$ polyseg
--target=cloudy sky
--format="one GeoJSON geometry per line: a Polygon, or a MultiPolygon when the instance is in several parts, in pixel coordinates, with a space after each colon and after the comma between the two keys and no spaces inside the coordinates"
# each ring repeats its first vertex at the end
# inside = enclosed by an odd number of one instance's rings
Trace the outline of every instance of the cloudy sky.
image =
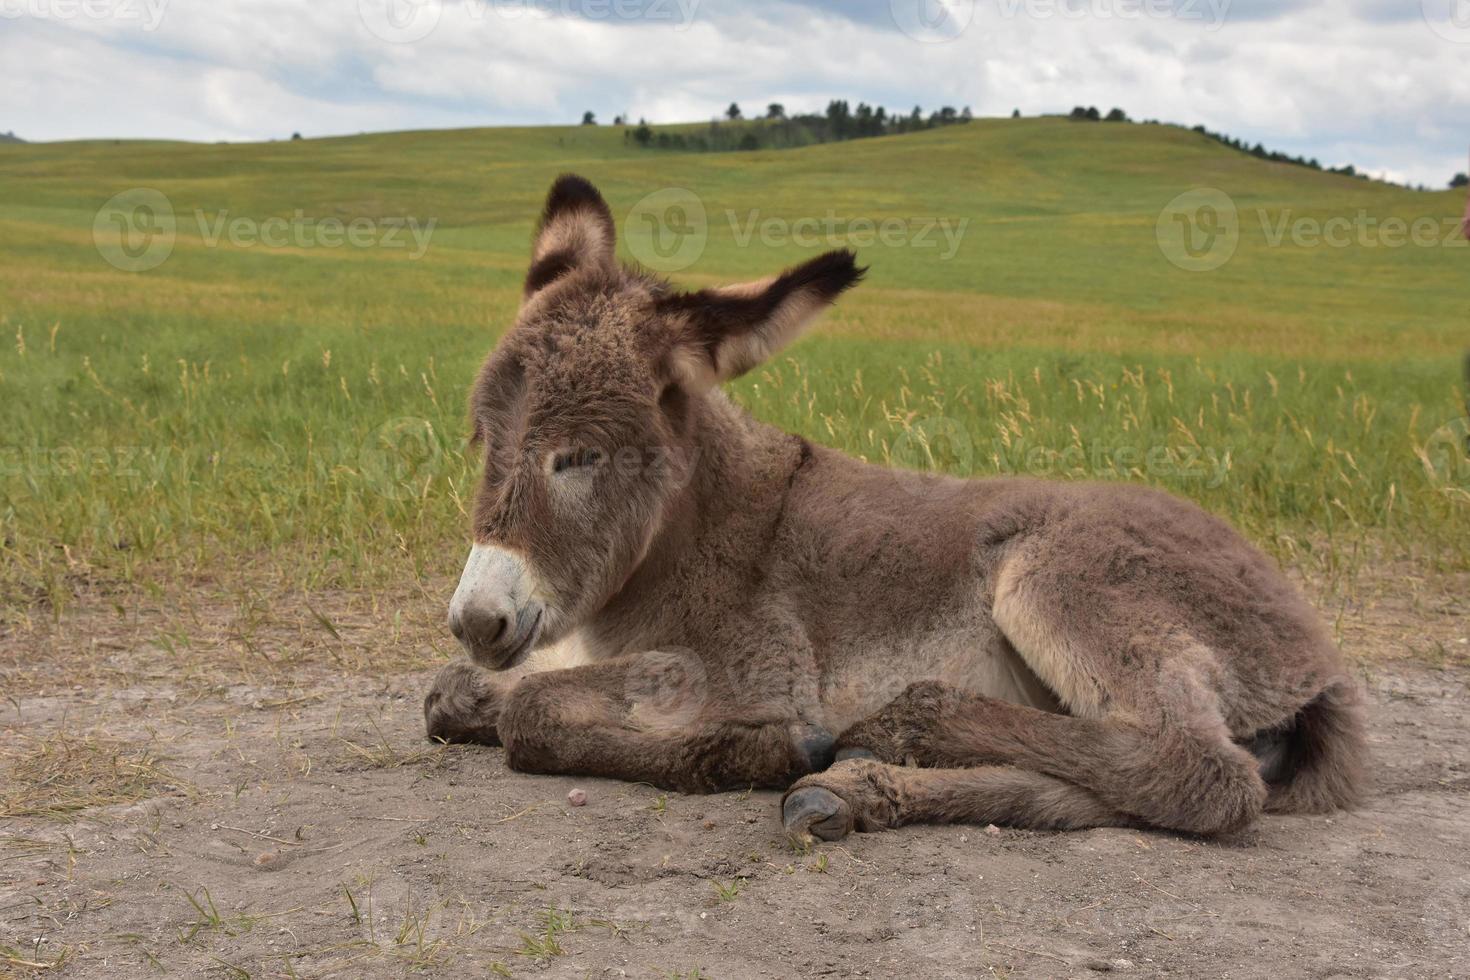
{"type": "Polygon", "coordinates": [[[111,137],[247,140],[399,129],[576,122],[587,108],[606,121],[619,112],[657,122],[708,119],[735,99],[751,110],[777,100],[792,110],[819,109],[834,96],[899,108],[969,105],[977,115],[1066,111],[1074,105],[1122,106],[1134,117],[1197,124],[1337,165],[1349,162],[1392,179],[1443,186],[1470,153],[1470,0],[0,0],[0,61],[8,68],[0,97],[0,128],[32,140],[111,137]]]}

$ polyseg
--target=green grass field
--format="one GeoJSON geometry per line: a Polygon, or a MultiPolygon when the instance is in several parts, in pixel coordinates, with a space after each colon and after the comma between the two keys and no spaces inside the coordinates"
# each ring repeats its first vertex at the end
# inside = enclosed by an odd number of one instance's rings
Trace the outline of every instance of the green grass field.
{"type": "Polygon", "coordinates": [[[289,586],[324,587],[448,574],[462,561],[464,514],[476,467],[464,453],[464,391],[479,361],[514,315],[532,223],[551,178],[572,169],[598,182],[624,225],[627,255],[651,255],[647,211],[628,214],[646,193],[673,186],[695,193],[709,218],[702,254],[676,281],[698,284],[758,277],[820,250],[857,242],[869,281],[778,363],[731,386],[758,416],[871,459],[971,473],[1024,472],[1157,483],[1231,517],[1281,558],[1348,575],[1384,555],[1409,556],[1431,569],[1470,568],[1470,465],[1465,458],[1460,362],[1469,343],[1464,309],[1470,250],[1451,229],[1464,204],[1460,192],[1423,193],[1256,160],[1177,127],[986,120],[921,134],[769,152],[692,155],[637,150],[612,128],[492,129],[243,145],[107,142],[0,146],[0,530],[0,584],[7,607],[39,599],[60,610],[81,584],[163,586],[246,575],[289,586]],[[1208,272],[1180,267],[1159,246],[1160,215],[1176,196],[1207,186],[1228,193],[1239,213],[1239,244],[1231,260],[1208,272]],[[135,187],[161,191],[175,215],[176,241],[164,262],[144,272],[115,268],[93,240],[99,207],[135,187]],[[220,221],[292,218],[368,220],[359,244],[255,243],[212,236],[220,221]],[[405,219],[435,226],[421,257],[374,237],[405,219]],[[1276,233],[1337,217],[1351,229],[1341,247],[1276,233]],[[1395,248],[1380,224],[1394,217],[1436,232],[1395,248]],[[968,220],[954,248],[923,228],[968,220]],[[889,240],[866,242],[861,220],[891,223],[889,240]],[[802,218],[820,241],[781,233],[802,218]]]}

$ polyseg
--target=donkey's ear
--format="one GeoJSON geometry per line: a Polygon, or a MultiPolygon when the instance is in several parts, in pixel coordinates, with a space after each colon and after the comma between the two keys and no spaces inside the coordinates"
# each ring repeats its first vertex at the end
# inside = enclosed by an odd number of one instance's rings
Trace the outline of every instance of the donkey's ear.
{"type": "Polygon", "coordinates": [[[857,267],[854,252],[844,250],[829,252],[768,280],[668,296],[659,301],[659,310],[683,322],[671,362],[671,370],[679,381],[694,389],[707,388],[739,376],[777,353],[794,339],[842,293],[860,281],[866,269],[857,267]]]}
{"type": "Polygon", "coordinates": [[[611,272],[615,267],[616,233],[612,215],[601,195],[590,182],[575,174],[564,174],[555,181],[549,193],[535,234],[531,265],[525,282],[524,293],[527,298],[564,275],[586,268],[600,268],[611,272]]]}

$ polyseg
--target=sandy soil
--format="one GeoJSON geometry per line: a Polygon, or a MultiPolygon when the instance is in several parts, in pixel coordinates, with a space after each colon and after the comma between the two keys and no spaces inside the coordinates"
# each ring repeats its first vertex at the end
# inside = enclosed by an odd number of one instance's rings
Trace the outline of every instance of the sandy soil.
{"type": "Polygon", "coordinates": [[[451,654],[430,597],[314,596],[268,602],[217,597],[183,607],[94,596],[56,624],[16,621],[0,635],[0,974],[82,977],[387,977],[391,976],[800,977],[1090,976],[1100,972],[1179,976],[1366,977],[1470,976],[1470,613],[1457,587],[1343,604],[1333,612],[1370,696],[1378,787],[1363,810],[1324,818],[1269,818],[1234,839],[1212,842],[1118,829],[1053,835],[983,827],[917,827],[797,852],[783,839],[773,793],[688,797],[603,780],[522,776],[507,771],[500,750],[426,745],[419,705],[435,664],[451,654]],[[572,787],[587,791],[585,807],[566,804],[572,787]]]}

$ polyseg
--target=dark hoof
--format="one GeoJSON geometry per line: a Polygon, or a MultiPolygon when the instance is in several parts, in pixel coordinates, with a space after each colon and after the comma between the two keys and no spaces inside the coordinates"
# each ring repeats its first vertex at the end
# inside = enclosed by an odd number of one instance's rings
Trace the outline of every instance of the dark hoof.
{"type": "Polygon", "coordinates": [[[808,724],[800,724],[793,727],[792,731],[795,747],[804,764],[804,772],[810,773],[824,771],[833,764],[835,739],[832,734],[820,726],[808,724]]]}
{"type": "Polygon", "coordinates": [[[868,759],[877,760],[876,754],[868,749],[856,746],[848,746],[838,750],[835,754],[835,761],[839,762],[851,759],[868,759]]]}
{"type": "Polygon", "coordinates": [[[789,837],[796,843],[807,844],[813,837],[826,841],[841,840],[853,831],[853,819],[850,807],[843,799],[827,789],[812,786],[794,790],[785,797],[782,806],[783,825],[789,837]]]}

